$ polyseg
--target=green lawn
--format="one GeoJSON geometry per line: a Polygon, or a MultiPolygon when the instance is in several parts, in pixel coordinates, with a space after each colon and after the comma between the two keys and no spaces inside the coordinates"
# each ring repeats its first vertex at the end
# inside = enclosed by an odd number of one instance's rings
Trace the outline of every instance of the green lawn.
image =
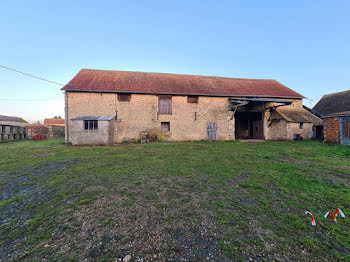
{"type": "Polygon", "coordinates": [[[239,261],[243,260],[266,261],[350,261],[350,147],[327,145],[315,141],[293,142],[269,142],[252,144],[228,141],[216,142],[202,141],[196,142],[137,144],[124,144],[106,147],[81,147],[67,146],[60,140],[29,141],[0,144],[0,261],[37,261],[41,260],[54,261],[117,261],[130,253],[133,261],[239,261]],[[324,219],[323,214],[339,207],[346,214],[346,219],[338,217],[338,222],[334,223],[331,218],[324,219]],[[317,226],[311,226],[311,217],[304,214],[305,209],[315,214],[317,226]]]}

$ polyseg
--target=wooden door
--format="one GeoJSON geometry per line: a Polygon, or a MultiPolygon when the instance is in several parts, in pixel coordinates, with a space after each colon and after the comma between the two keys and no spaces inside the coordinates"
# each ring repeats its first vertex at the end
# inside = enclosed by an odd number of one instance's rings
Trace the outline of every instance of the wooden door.
{"type": "Polygon", "coordinates": [[[208,122],[207,125],[207,139],[210,140],[217,140],[218,138],[218,130],[217,123],[215,122],[208,122]]]}
{"type": "Polygon", "coordinates": [[[251,135],[253,139],[264,139],[263,128],[263,121],[261,120],[254,120],[256,121],[251,121],[252,135],[251,135]]]}

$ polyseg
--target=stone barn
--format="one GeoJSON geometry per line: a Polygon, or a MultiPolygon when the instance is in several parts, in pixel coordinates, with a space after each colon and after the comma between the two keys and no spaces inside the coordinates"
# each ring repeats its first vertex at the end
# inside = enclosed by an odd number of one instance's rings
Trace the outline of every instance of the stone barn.
{"type": "Polygon", "coordinates": [[[172,141],[197,140],[224,140],[247,139],[278,140],[309,139],[313,137],[312,122],[323,121],[302,106],[303,96],[275,80],[230,78],[225,77],[137,72],[82,69],[71,81],[62,88],[65,93],[66,142],[74,144],[111,144],[126,141],[139,141],[144,134],[151,133],[161,133],[163,138],[172,141]]]}

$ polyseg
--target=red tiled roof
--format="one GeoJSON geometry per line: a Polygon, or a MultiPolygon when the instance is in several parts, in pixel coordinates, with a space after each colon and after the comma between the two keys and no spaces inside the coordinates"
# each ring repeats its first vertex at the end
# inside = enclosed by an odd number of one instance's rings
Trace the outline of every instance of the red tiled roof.
{"type": "Polygon", "coordinates": [[[108,92],[143,93],[150,94],[194,95],[217,96],[239,96],[262,97],[276,97],[303,98],[303,96],[287,87],[275,80],[233,78],[210,76],[189,75],[162,73],[134,72],[130,71],[117,71],[101,70],[83,69],[67,84],[60,90],[73,91],[108,92]]]}
{"type": "Polygon", "coordinates": [[[53,118],[51,119],[44,119],[44,125],[57,125],[55,124],[61,125],[63,124],[64,126],[65,122],[65,119],[53,118]]]}

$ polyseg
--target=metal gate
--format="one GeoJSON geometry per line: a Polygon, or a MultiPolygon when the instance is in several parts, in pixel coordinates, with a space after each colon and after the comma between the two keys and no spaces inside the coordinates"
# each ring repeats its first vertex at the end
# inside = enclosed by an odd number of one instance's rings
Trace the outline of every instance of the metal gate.
{"type": "Polygon", "coordinates": [[[218,129],[217,124],[216,122],[208,122],[207,125],[207,139],[210,140],[217,140],[218,138],[218,131],[217,133],[218,129]]]}
{"type": "Polygon", "coordinates": [[[343,116],[345,117],[340,117],[340,143],[343,145],[350,145],[350,116],[343,116]]]}

